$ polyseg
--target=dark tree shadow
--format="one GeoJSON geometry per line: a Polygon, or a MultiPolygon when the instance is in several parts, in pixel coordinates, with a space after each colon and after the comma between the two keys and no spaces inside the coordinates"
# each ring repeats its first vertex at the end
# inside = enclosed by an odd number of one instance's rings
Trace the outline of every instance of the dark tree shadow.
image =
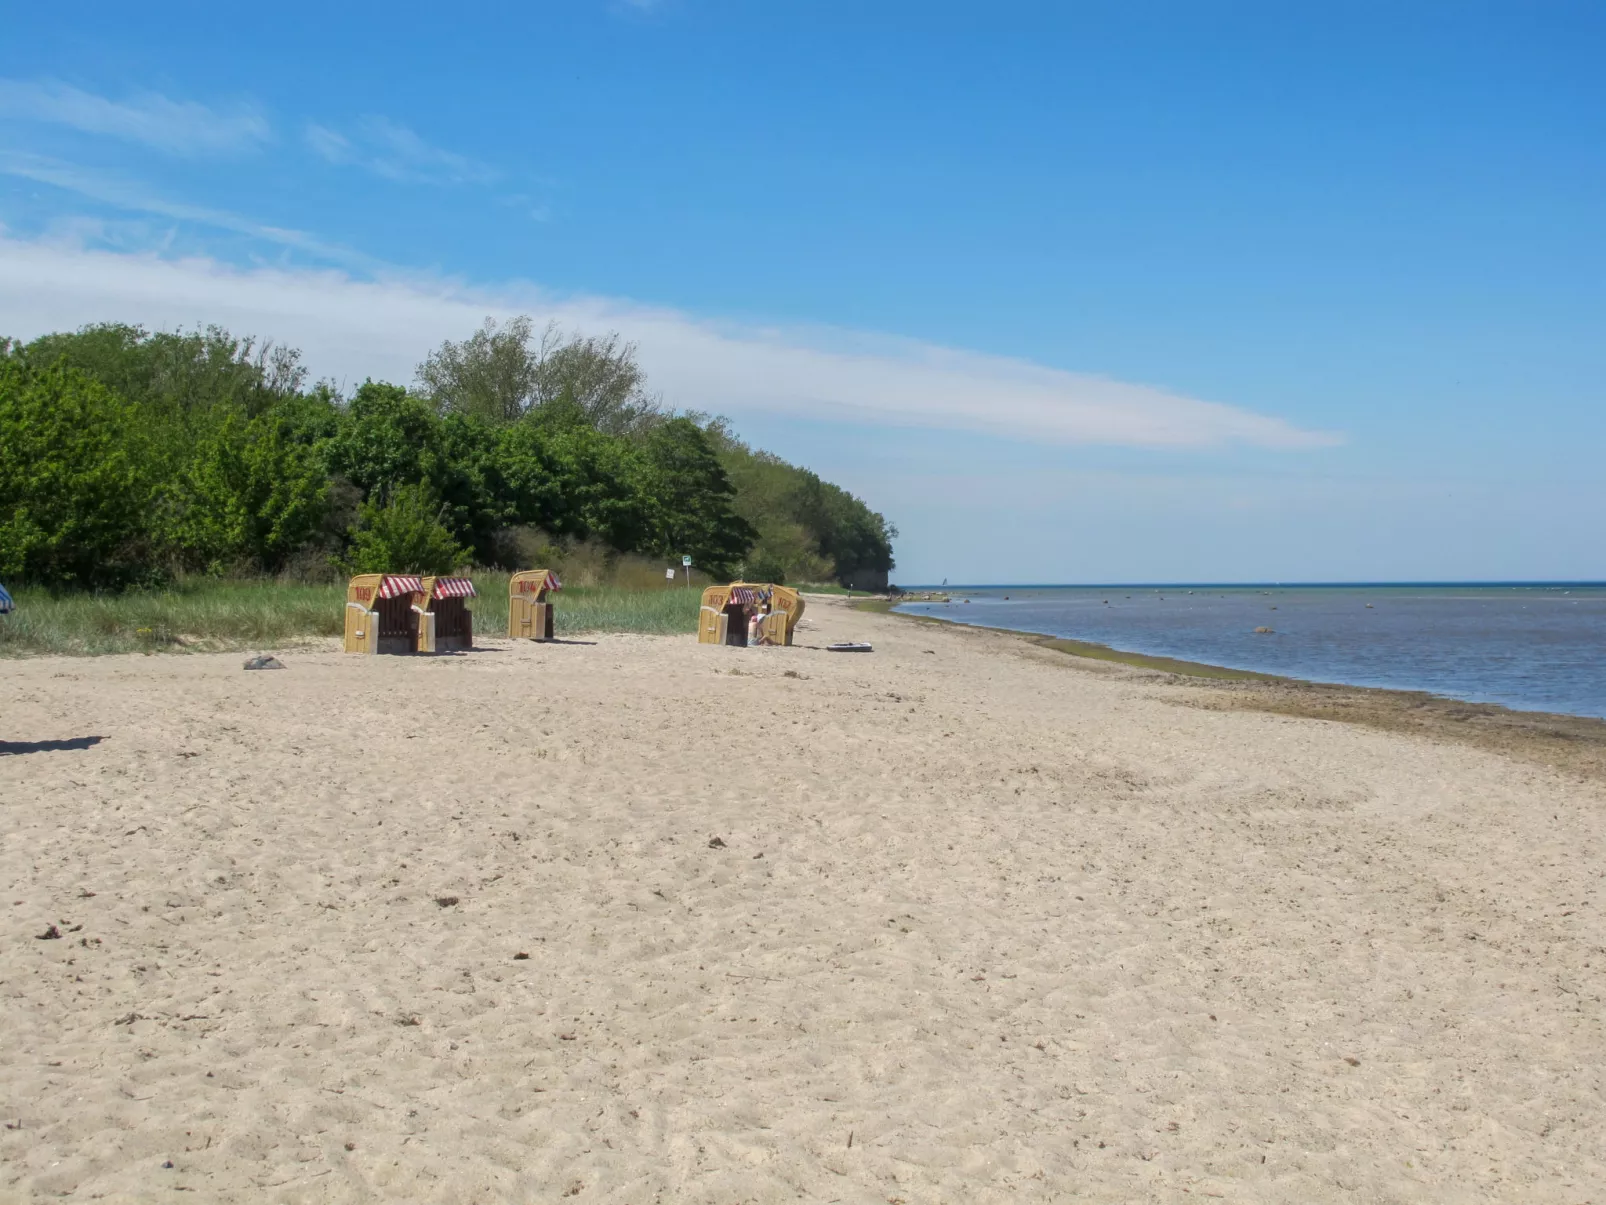
{"type": "Polygon", "coordinates": [[[98,735],[66,739],[25,742],[0,741],[0,756],[19,755],[41,752],[56,751],[78,751],[85,750],[101,742],[104,738],[98,735]]]}

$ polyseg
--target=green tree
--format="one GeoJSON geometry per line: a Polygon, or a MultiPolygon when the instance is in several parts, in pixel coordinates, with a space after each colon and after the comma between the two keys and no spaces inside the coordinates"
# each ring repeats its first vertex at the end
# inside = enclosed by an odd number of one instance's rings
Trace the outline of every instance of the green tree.
{"type": "Polygon", "coordinates": [[[565,335],[555,323],[548,325],[537,340],[530,317],[518,316],[501,326],[488,317],[480,329],[461,342],[446,341],[417,368],[418,383],[440,412],[469,414],[493,423],[509,423],[567,397],[590,426],[610,435],[641,433],[659,418],[659,401],[647,392],[635,345],[613,333],[603,336],[565,335]]]}
{"type": "Polygon", "coordinates": [[[45,335],[27,345],[26,353],[35,363],[51,363],[59,359],[92,376],[137,406],[160,409],[171,414],[191,414],[224,405],[243,409],[252,417],[299,393],[307,377],[298,351],[248,337],[240,338],[215,325],[189,332],[160,332],[153,335],[137,325],[106,323],[86,326],[77,331],[45,335]]]}
{"type": "Polygon", "coordinates": [[[27,355],[0,355],[0,573],[44,584],[88,588],[121,586],[149,569],[149,503],[152,483],[147,444],[134,406],[82,372],[62,362],[37,368],[27,355]]]}
{"type": "Polygon", "coordinates": [[[440,421],[426,402],[408,393],[403,387],[368,380],[357,389],[329,446],[330,470],[346,477],[367,496],[402,484],[416,484],[436,478],[441,464],[440,421]]]}
{"type": "Polygon", "coordinates": [[[646,491],[652,506],[653,536],[645,550],[666,556],[691,555],[694,563],[715,575],[726,575],[748,554],[758,534],[752,525],[733,511],[734,490],[712,442],[702,429],[687,418],[675,418],[656,427],[644,441],[646,491]]]}
{"type": "Polygon", "coordinates": [[[469,552],[441,522],[442,503],[427,483],[395,486],[384,503],[372,498],[363,503],[350,550],[341,564],[350,573],[387,573],[448,574],[467,561],[469,552]]]}
{"type": "Polygon", "coordinates": [[[198,440],[191,458],[165,492],[168,516],[163,533],[183,562],[217,573],[229,569],[275,570],[316,535],[323,520],[329,484],[320,449],[297,440],[292,417],[271,410],[248,421],[239,412],[225,414],[198,440]]]}
{"type": "Polygon", "coordinates": [[[734,436],[726,419],[695,414],[694,419],[718,451],[736,492],[732,508],[755,527],[758,539],[748,559],[750,563],[783,566],[787,579],[794,582],[836,580],[842,583],[878,583],[893,566],[894,527],[855,496],[770,453],[751,449],[734,436]]]}

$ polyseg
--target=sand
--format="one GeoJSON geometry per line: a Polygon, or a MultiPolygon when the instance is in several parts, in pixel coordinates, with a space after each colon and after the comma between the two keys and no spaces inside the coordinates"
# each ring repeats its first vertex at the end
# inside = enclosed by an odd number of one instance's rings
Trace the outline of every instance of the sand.
{"type": "Polygon", "coordinates": [[[243,672],[240,654],[7,661],[0,752],[0,1199],[264,1201],[888,1202],[1099,1201],[1606,1201],[1602,902],[1606,785],[1596,778],[1422,733],[1204,705],[1197,686],[1061,654],[1000,633],[932,627],[813,600],[796,649],[737,650],[628,635],[419,660],[284,649],[284,671],[243,672]],[[872,655],[829,655],[818,646],[842,638],[874,641],[872,655]]]}

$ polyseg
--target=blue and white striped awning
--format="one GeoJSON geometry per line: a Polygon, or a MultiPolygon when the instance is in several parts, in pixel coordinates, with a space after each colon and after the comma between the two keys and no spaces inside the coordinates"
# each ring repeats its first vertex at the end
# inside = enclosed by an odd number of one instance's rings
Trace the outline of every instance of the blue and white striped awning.
{"type": "Polygon", "coordinates": [[[0,614],[10,613],[15,610],[15,604],[12,598],[2,585],[0,585],[0,614]]]}

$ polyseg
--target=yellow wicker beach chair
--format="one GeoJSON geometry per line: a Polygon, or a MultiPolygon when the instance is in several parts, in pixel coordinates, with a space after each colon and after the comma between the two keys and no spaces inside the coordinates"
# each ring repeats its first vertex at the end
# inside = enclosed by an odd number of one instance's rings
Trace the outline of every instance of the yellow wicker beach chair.
{"type": "Polygon", "coordinates": [[[348,653],[377,654],[402,654],[420,651],[422,603],[425,593],[423,580],[415,575],[363,574],[352,578],[348,584],[344,629],[344,651],[348,653]]]}
{"type": "Polygon", "coordinates": [[[427,576],[422,579],[424,600],[419,620],[419,652],[448,652],[473,649],[472,612],[468,609],[467,600],[478,596],[473,584],[468,578],[427,576]]]}
{"type": "Polygon", "coordinates": [[[550,592],[563,588],[553,571],[537,569],[515,573],[509,582],[508,638],[547,641],[555,640],[554,609],[548,598],[550,592]]]}
{"type": "Polygon", "coordinates": [[[725,644],[745,647],[750,644],[749,620],[756,611],[760,616],[757,644],[787,646],[793,643],[793,632],[804,611],[804,602],[796,591],[780,585],[737,582],[726,586],[712,586],[704,591],[699,616],[698,639],[700,643],[725,644]]]}

